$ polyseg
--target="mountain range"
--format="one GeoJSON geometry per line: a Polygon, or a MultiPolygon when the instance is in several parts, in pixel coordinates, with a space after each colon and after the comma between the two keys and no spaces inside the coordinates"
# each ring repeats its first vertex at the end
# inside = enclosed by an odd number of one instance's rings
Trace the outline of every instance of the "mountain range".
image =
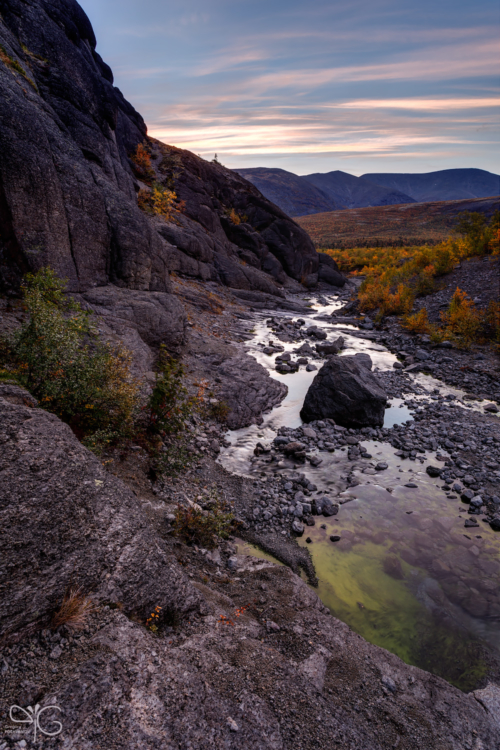
{"type": "Polygon", "coordinates": [[[358,177],[339,170],[300,176],[282,169],[258,167],[234,170],[257,187],[262,194],[291,216],[301,216],[344,209],[427,202],[482,198],[500,194],[500,176],[484,170],[471,168],[442,170],[423,174],[371,173],[358,177]]]}

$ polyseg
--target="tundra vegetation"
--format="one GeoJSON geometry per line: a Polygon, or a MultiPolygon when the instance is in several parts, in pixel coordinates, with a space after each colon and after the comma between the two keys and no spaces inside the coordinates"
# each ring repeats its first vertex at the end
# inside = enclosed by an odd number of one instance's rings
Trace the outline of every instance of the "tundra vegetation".
{"type": "Polygon", "coordinates": [[[336,261],[342,271],[354,276],[364,277],[357,296],[360,311],[365,313],[376,311],[378,321],[388,315],[403,315],[405,327],[414,332],[427,333],[436,342],[449,338],[461,346],[468,347],[474,341],[478,342],[493,341],[500,345],[500,301],[491,301],[486,310],[479,310],[461,289],[457,288],[448,309],[441,313],[440,324],[430,324],[425,308],[411,314],[416,298],[428,295],[439,289],[440,278],[449,273],[463,260],[479,256],[498,256],[500,252],[499,238],[500,230],[500,212],[496,212],[489,221],[482,214],[465,212],[459,216],[456,229],[460,238],[450,238],[434,246],[367,248],[362,247],[345,250],[327,249],[323,250],[336,261]]]}

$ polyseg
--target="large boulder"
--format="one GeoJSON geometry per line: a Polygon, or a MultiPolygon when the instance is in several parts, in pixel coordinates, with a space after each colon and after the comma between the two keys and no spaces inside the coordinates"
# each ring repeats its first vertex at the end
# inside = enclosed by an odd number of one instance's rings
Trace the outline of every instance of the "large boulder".
{"type": "Polygon", "coordinates": [[[138,499],[128,487],[104,469],[100,461],[79,442],[69,427],[52,414],[32,406],[34,400],[26,391],[11,385],[0,385],[0,559],[4,560],[0,572],[0,642],[46,626],[69,586],[79,587],[84,594],[90,594],[98,602],[111,602],[121,607],[125,613],[145,617],[157,606],[182,614],[199,609],[201,598],[182,571],[138,499]]]}
{"type": "Polygon", "coordinates": [[[253,358],[245,355],[238,355],[222,362],[216,372],[221,381],[218,393],[219,399],[227,406],[229,410],[226,422],[229,429],[237,429],[254,424],[261,424],[263,420],[262,413],[268,411],[281,402],[288,392],[287,386],[271,377],[268,371],[253,358]]]}
{"type": "Polygon", "coordinates": [[[340,337],[333,341],[325,341],[316,345],[316,349],[317,353],[321,356],[325,356],[338,354],[344,346],[345,340],[341,335],[340,337]]]}
{"type": "Polygon", "coordinates": [[[319,371],[308,390],[301,413],[301,417],[306,423],[318,419],[332,418],[339,424],[346,427],[382,426],[387,398],[374,375],[357,356],[331,357],[319,371]]]}

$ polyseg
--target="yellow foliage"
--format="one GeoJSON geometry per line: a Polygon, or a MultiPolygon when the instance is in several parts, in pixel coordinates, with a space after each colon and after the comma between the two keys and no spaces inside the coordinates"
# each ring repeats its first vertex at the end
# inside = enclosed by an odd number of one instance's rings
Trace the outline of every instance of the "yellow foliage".
{"type": "Polygon", "coordinates": [[[240,217],[234,208],[232,208],[229,217],[233,224],[238,225],[242,222],[240,217]]]}
{"type": "Polygon", "coordinates": [[[154,213],[163,216],[168,221],[171,219],[174,203],[177,198],[176,193],[170,190],[164,189],[161,186],[155,185],[152,194],[152,201],[154,213]]]}
{"type": "Polygon", "coordinates": [[[481,338],[484,316],[481,312],[476,310],[475,306],[472,300],[468,299],[466,293],[457,287],[452,299],[448,310],[440,314],[446,330],[452,338],[456,338],[457,342],[468,348],[474,342],[478,342],[481,338]]]}
{"type": "Polygon", "coordinates": [[[403,324],[406,329],[412,332],[417,333],[429,333],[429,324],[427,312],[426,308],[423,308],[414,314],[406,317],[403,324]]]}
{"type": "Polygon", "coordinates": [[[138,207],[145,212],[165,217],[166,221],[170,221],[174,212],[178,210],[175,205],[175,201],[177,200],[177,196],[175,192],[164,188],[160,183],[155,183],[151,191],[143,189],[140,190],[138,196],[138,207]]]}

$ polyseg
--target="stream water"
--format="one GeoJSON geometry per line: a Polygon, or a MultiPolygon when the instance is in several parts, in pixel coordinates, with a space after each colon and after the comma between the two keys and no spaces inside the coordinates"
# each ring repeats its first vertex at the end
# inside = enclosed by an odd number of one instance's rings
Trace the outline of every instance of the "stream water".
{"type": "MultiPolygon", "coordinates": [[[[388,469],[375,475],[358,467],[354,472],[359,484],[346,490],[345,476],[354,468],[344,449],[321,453],[322,463],[316,468],[306,465],[300,469],[319,488],[342,503],[338,516],[318,519],[297,542],[310,550],[319,581],[318,594],[331,612],[366,639],[398,655],[403,660],[439,675],[466,691],[476,688],[491,664],[500,658],[500,599],[495,603],[500,587],[500,537],[485,523],[478,529],[464,529],[464,514],[459,512],[460,500],[447,498],[440,488],[442,482],[425,474],[426,465],[437,461],[429,451],[425,463],[399,459],[389,443],[362,441],[375,461],[387,461],[388,469]],[[329,540],[332,533],[342,538],[335,544],[329,540]],[[409,483],[417,484],[415,489],[404,486],[409,483]]],[[[256,470],[251,460],[256,441],[271,442],[280,426],[295,427],[301,426],[300,412],[308,387],[317,373],[303,370],[293,374],[278,374],[274,369],[274,355],[266,356],[259,345],[273,337],[265,323],[269,315],[256,317],[253,340],[248,343],[249,352],[290,390],[282,403],[265,416],[263,424],[227,433],[231,445],[222,452],[220,460],[228,470],[265,481],[261,464],[256,470]]],[[[314,320],[332,337],[341,327],[346,343],[342,354],[369,353],[375,370],[392,370],[395,356],[379,345],[348,333],[355,328],[314,320]]],[[[385,427],[410,421],[413,413],[403,398],[391,400],[392,406],[386,410],[385,427]]],[[[429,395],[411,396],[412,400],[427,400],[434,387],[459,398],[464,394],[424,375],[414,376],[429,395]]],[[[313,303],[317,311],[325,314],[341,306],[334,298],[325,307],[313,303]]],[[[287,352],[296,349],[299,344],[281,342],[287,352]]],[[[260,551],[246,545],[243,551],[261,556],[260,551]]],[[[283,476],[290,474],[289,467],[280,469],[283,476]]]]}

